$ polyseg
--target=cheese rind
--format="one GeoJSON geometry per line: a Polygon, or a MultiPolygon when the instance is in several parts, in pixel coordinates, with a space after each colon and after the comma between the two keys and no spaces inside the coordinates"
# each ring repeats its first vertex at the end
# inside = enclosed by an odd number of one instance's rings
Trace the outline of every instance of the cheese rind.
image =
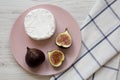
{"type": "Polygon", "coordinates": [[[37,8],[39,9],[35,9],[31,11],[25,16],[24,23],[25,30],[28,36],[35,40],[42,40],[50,38],[54,33],[56,28],[55,24],[55,20],[54,16],[49,10],[41,8],[37,8]]]}

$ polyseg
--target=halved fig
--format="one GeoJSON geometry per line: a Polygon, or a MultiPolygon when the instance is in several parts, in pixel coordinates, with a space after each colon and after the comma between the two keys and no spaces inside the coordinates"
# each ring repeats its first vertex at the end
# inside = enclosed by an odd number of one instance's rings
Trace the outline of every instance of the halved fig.
{"type": "Polygon", "coordinates": [[[56,38],[56,44],[61,47],[66,48],[70,47],[72,43],[72,39],[70,33],[69,33],[67,28],[66,27],[65,31],[59,34],[58,35],[56,38]]]}
{"type": "Polygon", "coordinates": [[[63,52],[59,50],[55,50],[48,52],[49,60],[52,66],[54,67],[58,67],[62,65],[62,61],[63,62],[65,57],[63,52]]]}

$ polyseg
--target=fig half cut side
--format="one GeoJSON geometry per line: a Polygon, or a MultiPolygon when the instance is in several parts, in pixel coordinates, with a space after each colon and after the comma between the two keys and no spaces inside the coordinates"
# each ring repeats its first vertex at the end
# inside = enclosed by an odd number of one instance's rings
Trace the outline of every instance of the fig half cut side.
{"type": "Polygon", "coordinates": [[[57,35],[56,40],[56,45],[60,47],[67,48],[69,48],[70,47],[72,43],[72,39],[70,34],[67,28],[66,28],[64,32],[61,32],[61,33],[57,35]]]}
{"type": "Polygon", "coordinates": [[[49,52],[48,51],[49,60],[51,64],[53,67],[57,67],[61,66],[65,58],[64,53],[62,51],[58,50],[54,50],[49,52]]]}

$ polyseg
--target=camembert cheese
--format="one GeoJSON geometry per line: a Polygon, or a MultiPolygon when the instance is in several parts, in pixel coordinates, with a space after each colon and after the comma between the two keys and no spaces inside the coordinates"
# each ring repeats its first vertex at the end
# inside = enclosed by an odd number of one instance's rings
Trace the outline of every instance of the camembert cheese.
{"type": "Polygon", "coordinates": [[[42,40],[50,38],[54,33],[56,28],[54,15],[48,10],[47,9],[39,8],[37,9],[35,9],[31,11],[25,16],[24,23],[25,30],[28,36],[35,40],[42,40]]]}

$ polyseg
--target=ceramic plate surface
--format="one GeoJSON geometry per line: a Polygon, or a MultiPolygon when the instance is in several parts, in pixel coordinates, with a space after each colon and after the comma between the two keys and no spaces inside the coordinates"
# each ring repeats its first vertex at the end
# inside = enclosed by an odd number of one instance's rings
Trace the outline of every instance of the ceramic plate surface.
{"type": "Polygon", "coordinates": [[[34,73],[32,74],[45,75],[51,75],[59,73],[65,70],[72,65],[72,64],[78,56],[80,54],[81,42],[81,36],[80,29],[77,23],[69,13],[63,9],[54,5],[45,4],[41,5],[35,6],[27,10],[19,16],[15,23],[14,24],[11,32],[10,39],[10,45],[12,53],[17,62],[21,67],[29,72],[34,73]],[[52,12],[55,18],[56,22],[56,30],[53,36],[50,38],[46,40],[40,41],[36,41],[29,38],[25,31],[24,26],[24,18],[27,13],[32,10],[38,8],[44,8],[52,12]],[[31,48],[36,48],[42,50],[45,54],[46,59],[45,60],[43,63],[36,68],[31,68],[27,65],[25,61],[25,57],[27,49],[26,48],[27,46],[31,48]],[[63,51],[65,54],[65,60],[61,66],[57,68],[52,67],[48,59],[48,51],[55,50],[53,49],[58,49],[63,51]],[[67,27],[70,34],[72,37],[72,42],[73,40],[71,47],[67,49],[62,49],[58,47],[55,43],[55,39],[58,34],[65,31],[65,27],[66,29],[67,27]]]}

